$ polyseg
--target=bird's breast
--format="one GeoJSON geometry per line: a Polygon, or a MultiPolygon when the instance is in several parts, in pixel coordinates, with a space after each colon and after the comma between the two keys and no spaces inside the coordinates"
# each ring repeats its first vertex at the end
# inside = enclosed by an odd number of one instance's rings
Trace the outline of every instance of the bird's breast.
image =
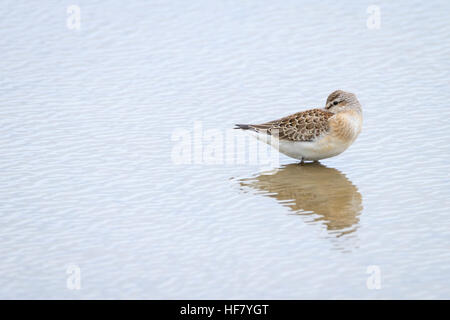
{"type": "Polygon", "coordinates": [[[352,143],[357,137],[361,131],[362,125],[362,116],[358,111],[350,111],[342,112],[333,117],[330,121],[330,128],[331,130],[330,135],[336,139],[340,140],[344,143],[352,143]]]}

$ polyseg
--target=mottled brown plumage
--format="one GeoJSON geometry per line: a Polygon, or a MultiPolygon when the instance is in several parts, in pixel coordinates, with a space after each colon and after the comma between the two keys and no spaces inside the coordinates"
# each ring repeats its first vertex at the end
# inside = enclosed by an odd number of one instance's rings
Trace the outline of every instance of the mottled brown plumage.
{"type": "Polygon", "coordinates": [[[305,111],[296,113],[280,119],[261,124],[253,125],[248,125],[244,128],[243,125],[238,125],[239,128],[253,130],[257,132],[264,132],[268,134],[278,134],[280,140],[301,141],[312,141],[323,134],[328,132],[330,130],[328,119],[335,114],[319,109],[312,109],[305,111]]]}

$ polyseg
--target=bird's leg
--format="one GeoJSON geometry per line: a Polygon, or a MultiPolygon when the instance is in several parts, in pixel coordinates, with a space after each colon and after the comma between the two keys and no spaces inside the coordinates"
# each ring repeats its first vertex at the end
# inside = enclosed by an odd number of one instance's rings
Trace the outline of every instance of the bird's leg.
{"type": "Polygon", "coordinates": [[[301,158],[301,162],[298,164],[301,166],[305,165],[304,164],[304,158],[301,158]]]}

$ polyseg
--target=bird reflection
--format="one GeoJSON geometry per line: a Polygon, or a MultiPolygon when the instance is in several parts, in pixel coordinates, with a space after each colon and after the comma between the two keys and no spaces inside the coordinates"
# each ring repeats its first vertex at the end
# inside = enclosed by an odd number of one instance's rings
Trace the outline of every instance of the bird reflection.
{"type": "Polygon", "coordinates": [[[349,181],[346,176],[336,169],[327,167],[321,164],[315,163],[311,163],[301,166],[294,164],[287,165],[277,169],[275,173],[263,173],[255,177],[240,180],[241,186],[251,188],[261,192],[266,196],[274,198],[284,206],[288,207],[297,214],[307,215],[308,214],[316,214],[313,221],[323,221],[329,233],[337,237],[352,233],[357,230],[359,220],[359,216],[362,210],[362,197],[356,186],[349,181]]]}

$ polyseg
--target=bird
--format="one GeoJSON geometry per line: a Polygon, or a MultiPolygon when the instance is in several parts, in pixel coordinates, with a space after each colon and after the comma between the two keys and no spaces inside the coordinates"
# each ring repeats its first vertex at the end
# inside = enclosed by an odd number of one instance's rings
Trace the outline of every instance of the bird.
{"type": "Polygon", "coordinates": [[[355,94],[341,90],[336,90],[329,95],[323,108],[316,108],[303,111],[272,121],[260,124],[236,124],[234,129],[240,129],[252,133],[257,139],[265,142],[278,149],[278,151],[292,158],[300,160],[300,165],[303,165],[305,161],[312,161],[317,162],[320,160],[333,157],[338,155],[345,151],[356,139],[361,132],[363,119],[362,114],[362,108],[355,94]]]}

